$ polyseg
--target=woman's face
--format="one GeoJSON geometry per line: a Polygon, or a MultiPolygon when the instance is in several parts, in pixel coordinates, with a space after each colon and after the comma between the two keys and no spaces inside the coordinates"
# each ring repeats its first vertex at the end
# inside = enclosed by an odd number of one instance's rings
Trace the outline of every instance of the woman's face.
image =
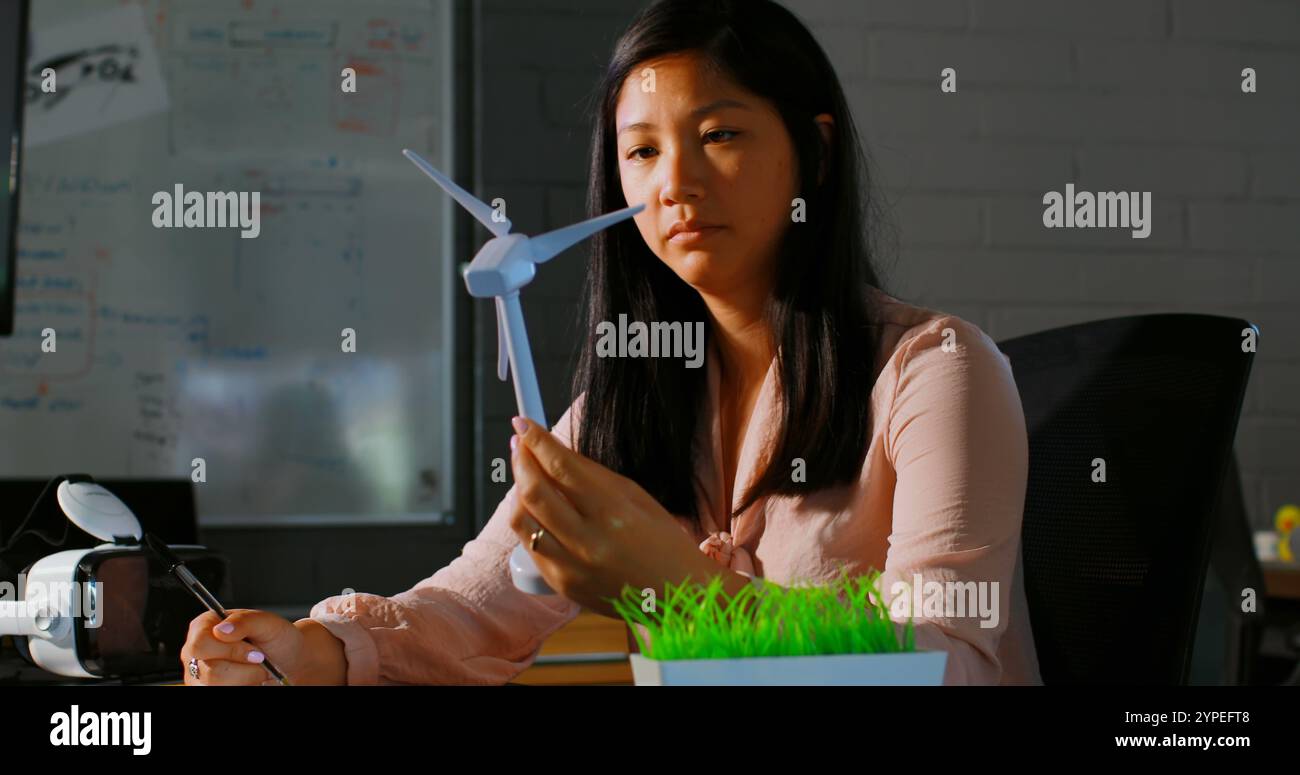
{"type": "Polygon", "coordinates": [[[614,117],[621,187],[628,205],[644,203],[645,207],[634,219],[647,246],[685,282],[710,295],[724,296],[749,289],[765,293],[772,277],[780,236],[791,223],[792,201],[798,191],[798,167],[793,145],[780,116],[768,101],[707,70],[697,55],[682,54],[649,61],[636,66],[621,88],[614,117]]]}

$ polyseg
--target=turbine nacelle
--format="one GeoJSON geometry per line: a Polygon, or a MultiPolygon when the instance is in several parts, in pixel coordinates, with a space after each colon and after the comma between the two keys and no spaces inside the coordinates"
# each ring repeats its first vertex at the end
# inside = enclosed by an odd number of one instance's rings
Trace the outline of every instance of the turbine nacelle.
{"type": "Polygon", "coordinates": [[[509,235],[492,239],[483,246],[462,275],[471,296],[486,298],[506,295],[527,285],[536,276],[536,266],[527,236],[518,234],[509,235]]]}

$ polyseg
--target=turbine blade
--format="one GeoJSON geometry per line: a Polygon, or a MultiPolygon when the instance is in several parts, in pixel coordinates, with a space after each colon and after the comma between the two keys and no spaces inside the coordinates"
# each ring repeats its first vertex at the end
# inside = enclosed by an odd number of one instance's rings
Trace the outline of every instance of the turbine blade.
{"type": "Polygon", "coordinates": [[[409,149],[403,149],[402,154],[428,176],[437,183],[477,220],[482,224],[496,237],[506,236],[510,231],[511,223],[508,219],[497,222],[492,219],[493,212],[492,208],[475,197],[439,171],[423,158],[409,149]]]}
{"type": "Polygon", "coordinates": [[[644,204],[637,205],[609,213],[572,225],[530,238],[535,263],[543,263],[566,249],[597,232],[634,215],[644,209],[644,204]]]}
{"type": "Polygon", "coordinates": [[[497,375],[499,380],[506,381],[508,373],[508,356],[505,328],[506,324],[504,306],[504,301],[499,297],[495,298],[497,329],[498,351],[497,375]]]}

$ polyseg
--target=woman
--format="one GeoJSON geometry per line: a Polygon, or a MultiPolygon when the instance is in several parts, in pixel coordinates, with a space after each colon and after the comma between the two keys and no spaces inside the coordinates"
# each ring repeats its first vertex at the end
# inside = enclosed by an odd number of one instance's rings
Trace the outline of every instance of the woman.
{"type": "Polygon", "coordinates": [[[914,616],[917,648],[948,651],[945,683],[1038,683],[1039,679],[1017,560],[1027,466],[1025,420],[1007,361],[983,332],[961,319],[908,305],[881,292],[871,264],[876,208],[865,184],[858,138],[835,72],[808,30],[781,6],[770,2],[667,0],[648,7],[619,40],[600,89],[592,145],[589,209],[592,215],[644,202],[636,218],[594,236],[587,292],[587,338],[574,383],[575,401],[550,433],[517,417],[511,445],[515,483],[479,536],[452,563],[402,594],[331,596],[296,624],[262,611],[236,611],[221,626],[213,613],[195,618],[182,657],[190,684],[263,683],[262,654],[300,683],[503,683],[530,665],[544,640],[586,607],[605,614],[625,583],[639,589],[722,574],[729,594],[760,577],[767,583],[832,580],[845,566],[854,574],[877,568],[898,612],[914,616]],[[706,323],[706,368],[688,368],[684,359],[600,357],[596,327],[621,315],[633,321],[706,323]],[[531,596],[512,586],[506,557],[522,541],[557,595],[531,596]]]}

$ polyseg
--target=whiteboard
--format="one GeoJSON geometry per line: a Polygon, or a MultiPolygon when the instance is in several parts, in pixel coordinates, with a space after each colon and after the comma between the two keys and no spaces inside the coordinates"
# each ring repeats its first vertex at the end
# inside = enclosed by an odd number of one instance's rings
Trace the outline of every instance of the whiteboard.
{"type": "Polygon", "coordinates": [[[33,0],[31,64],[82,46],[82,63],[57,71],[56,104],[29,88],[19,227],[15,336],[0,340],[0,477],[27,477],[79,471],[99,477],[195,477],[200,520],[204,525],[446,521],[453,505],[452,293],[461,291],[452,254],[450,201],[399,154],[409,146],[447,170],[452,157],[452,12],[450,0],[282,0],[273,3],[248,0],[33,0]],[[155,228],[153,195],[179,185],[188,191],[260,191],[260,234],[247,240],[234,228],[155,228]],[[355,93],[342,89],[344,67],[357,72],[355,93]],[[344,352],[344,329],[353,329],[356,352],[344,352]],[[114,48],[85,48],[88,35],[114,48]]]}

